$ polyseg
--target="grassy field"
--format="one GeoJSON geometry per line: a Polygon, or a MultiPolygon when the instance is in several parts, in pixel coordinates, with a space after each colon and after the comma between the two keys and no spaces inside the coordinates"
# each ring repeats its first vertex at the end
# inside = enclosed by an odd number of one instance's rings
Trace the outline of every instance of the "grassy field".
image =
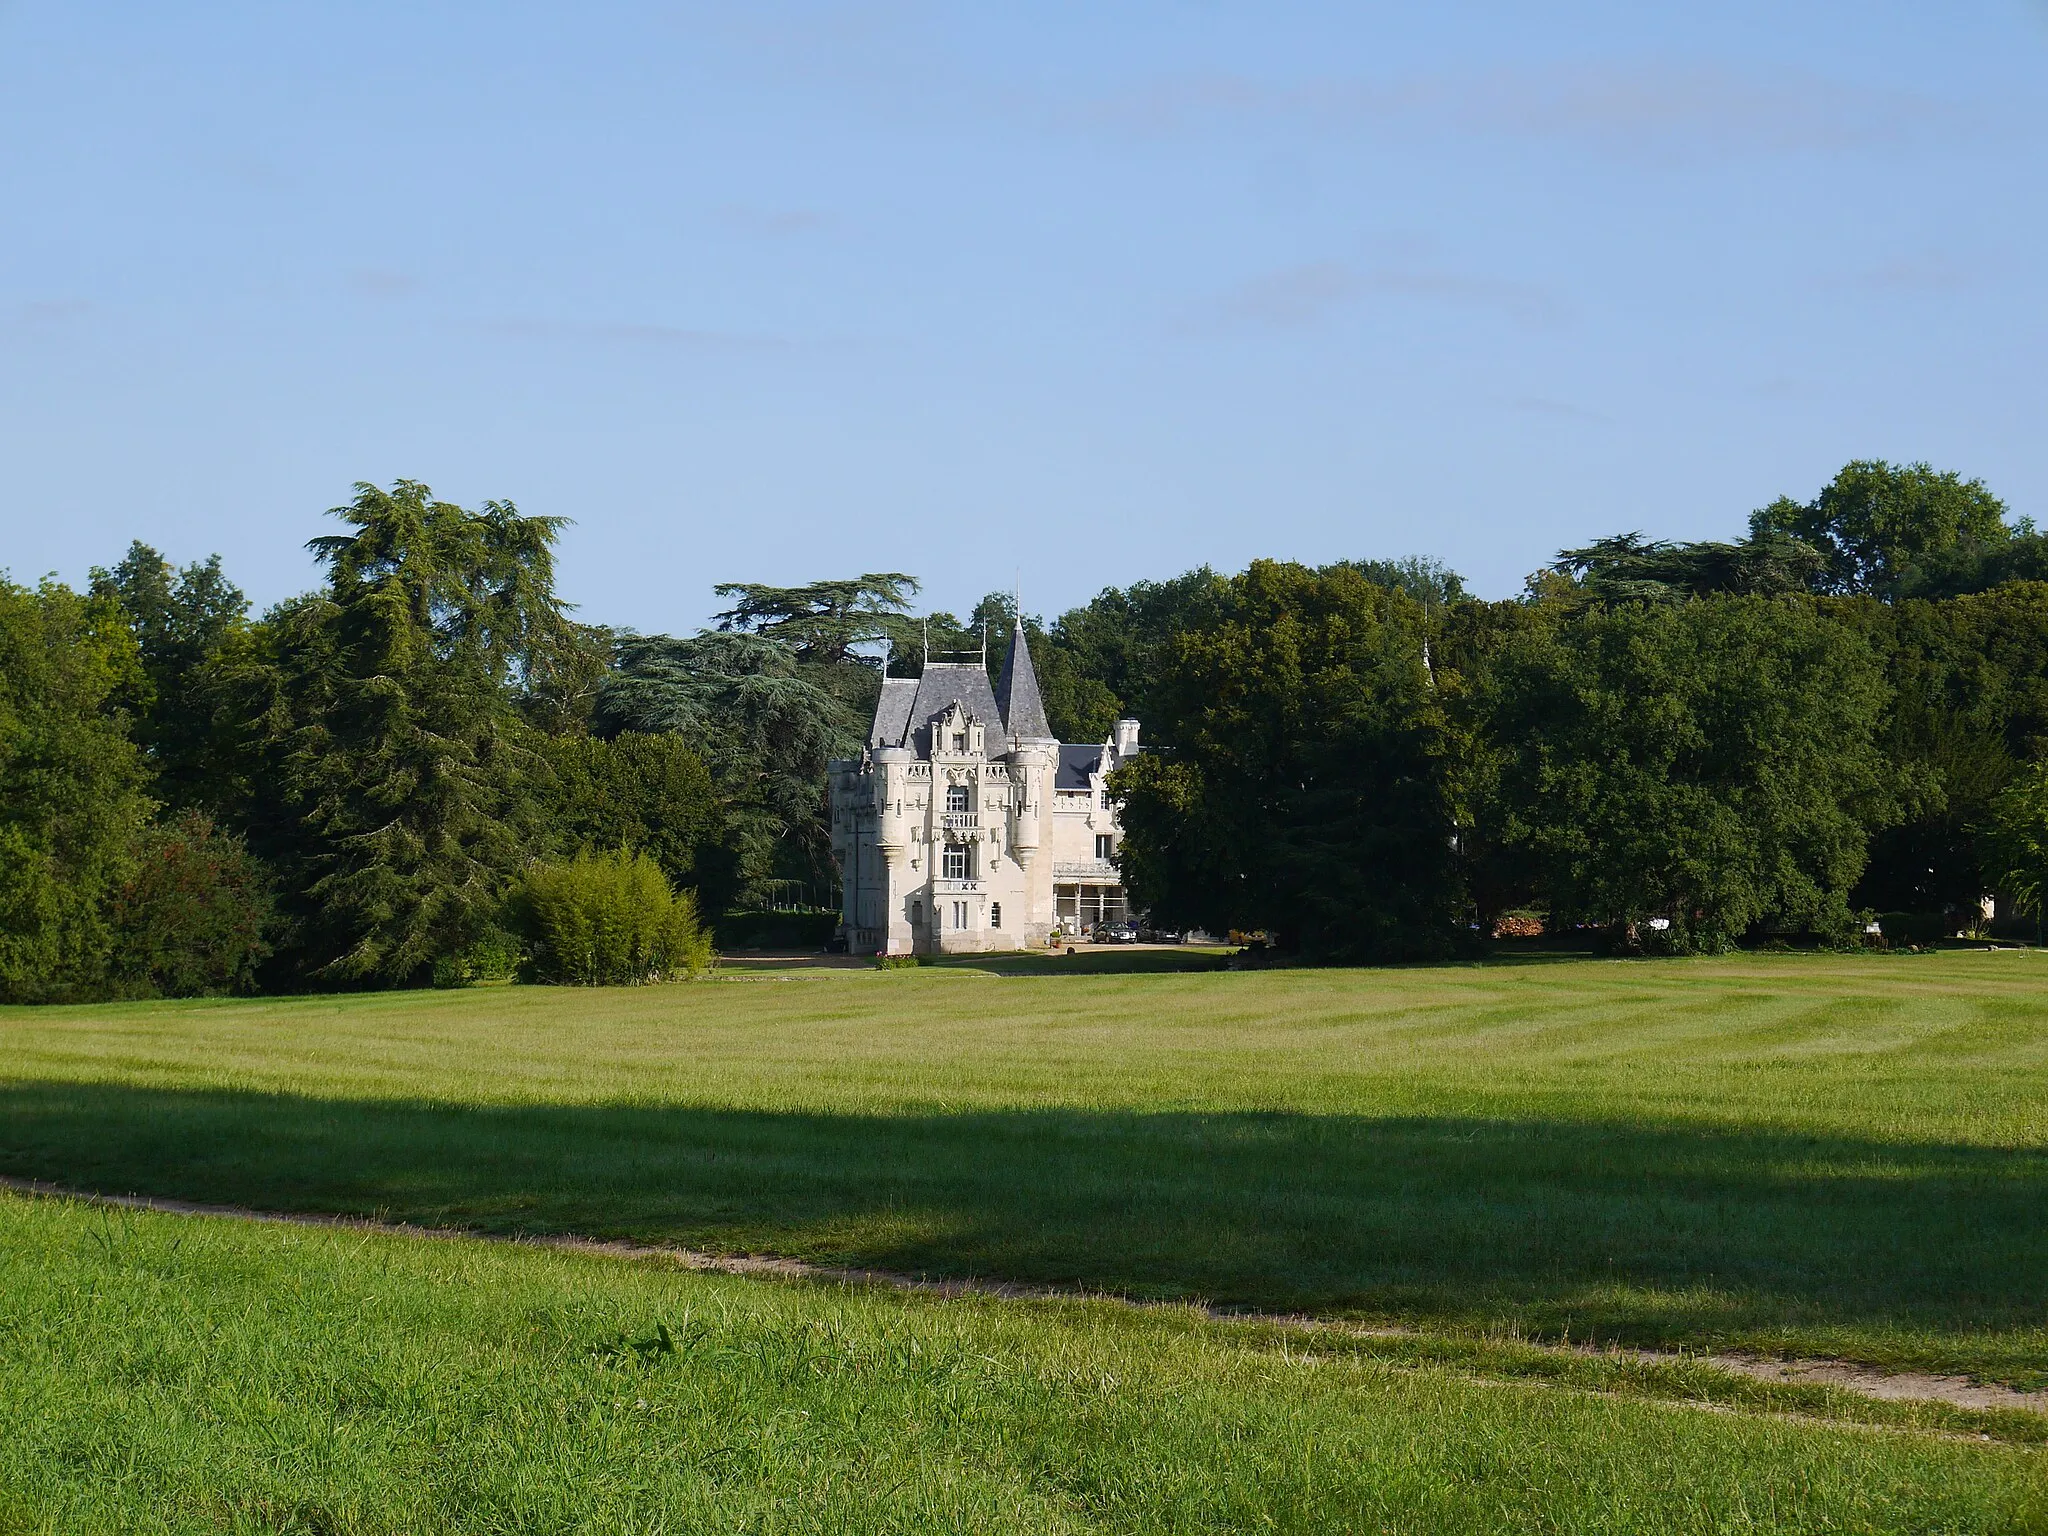
{"type": "Polygon", "coordinates": [[[1925,1431],[1925,1410],[1868,1409],[1887,1428],[1762,1415],[1755,1409],[1827,1410],[1818,1393],[1745,1386],[1721,1413],[1656,1400],[1688,1385],[1601,1361],[1568,1362],[1566,1378],[1516,1380],[1513,1348],[1475,1346],[1453,1364],[1424,1359],[1419,1344],[1297,1335],[1094,1303],[944,1302],[892,1293],[683,1273],[661,1266],[480,1244],[106,1211],[0,1195],[0,1529],[10,1533],[371,1532],[1215,1532],[1986,1532],[2040,1530],[2048,1520],[2041,1452],[1925,1431]]]}
{"type": "Polygon", "coordinates": [[[968,1273],[1411,1322],[1438,1333],[1748,1347],[1960,1372],[2031,1388],[2048,1382],[2048,954],[2001,953],[1205,974],[995,974],[971,969],[738,975],[697,985],[626,991],[512,990],[0,1012],[0,1171],[102,1190],[389,1216],[503,1232],[565,1230],[948,1274],[968,1273]]]}

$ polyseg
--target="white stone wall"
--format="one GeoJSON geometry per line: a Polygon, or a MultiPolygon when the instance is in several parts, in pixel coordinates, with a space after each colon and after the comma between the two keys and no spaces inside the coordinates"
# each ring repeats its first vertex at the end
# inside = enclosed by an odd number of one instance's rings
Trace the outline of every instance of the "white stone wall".
{"type": "Polygon", "coordinates": [[[1115,882],[1114,866],[1095,860],[1097,834],[1121,838],[1113,809],[1104,805],[1103,776],[1136,746],[1135,727],[1105,745],[1103,764],[1084,796],[1054,794],[1058,743],[1026,740],[995,762],[984,756],[984,733],[991,724],[957,717],[957,710],[934,720],[928,739],[938,746],[922,760],[905,748],[882,748],[829,766],[832,842],[844,889],[842,920],[854,953],[973,953],[1042,947],[1056,924],[1054,888],[1061,866],[1084,871],[1092,883],[1115,882]],[[968,850],[969,867],[965,878],[947,874],[943,856],[949,843],[968,850]],[[949,787],[965,789],[966,809],[949,809],[949,787]],[[967,737],[964,751],[949,750],[958,735],[967,737]]]}

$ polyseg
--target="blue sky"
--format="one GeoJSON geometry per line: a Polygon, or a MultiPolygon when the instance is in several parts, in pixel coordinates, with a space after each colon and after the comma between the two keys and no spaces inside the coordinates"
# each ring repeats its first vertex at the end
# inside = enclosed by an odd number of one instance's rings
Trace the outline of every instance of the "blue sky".
{"type": "Polygon", "coordinates": [[[311,584],[303,546],[355,480],[423,479],[448,498],[567,515],[561,586],[591,620],[678,631],[705,621],[714,583],[909,569],[941,608],[1020,581],[1031,609],[1055,612],[1112,583],[1252,559],[1437,555],[1498,596],[1563,545],[1630,528],[1672,538],[1729,535],[1775,494],[1809,495],[1850,457],[1924,458],[1983,478],[2020,512],[2048,521],[2048,9],[2036,0],[1750,4],[1464,3],[786,4],[0,4],[0,567],[76,580],[141,536],[181,561],[216,551],[260,603],[311,584]]]}

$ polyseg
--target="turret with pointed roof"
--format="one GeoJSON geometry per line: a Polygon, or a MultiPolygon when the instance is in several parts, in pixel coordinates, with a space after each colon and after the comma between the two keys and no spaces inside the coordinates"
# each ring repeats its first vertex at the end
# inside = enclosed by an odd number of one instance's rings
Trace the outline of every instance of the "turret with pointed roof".
{"type": "Polygon", "coordinates": [[[970,660],[935,660],[928,649],[917,677],[882,677],[874,719],[862,755],[829,764],[833,849],[841,871],[843,933],[852,952],[890,954],[963,953],[1030,948],[1128,915],[1116,854],[1121,830],[1108,777],[1138,749],[1136,720],[1120,720],[1102,743],[1062,745],[1052,735],[1025,631],[1015,627],[997,685],[990,688],[986,652],[970,660]]]}
{"type": "Polygon", "coordinates": [[[1006,732],[1013,740],[1053,738],[1053,734],[1046,717],[1032,662],[1024,625],[1020,620],[1013,628],[1012,641],[997,688],[997,699],[1006,732]]]}

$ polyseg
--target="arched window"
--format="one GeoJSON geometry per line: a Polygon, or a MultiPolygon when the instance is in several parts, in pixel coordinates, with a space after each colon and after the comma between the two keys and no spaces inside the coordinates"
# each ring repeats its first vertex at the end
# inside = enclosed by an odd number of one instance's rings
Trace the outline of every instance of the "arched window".
{"type": "Polygon", "coordinates": [[[922,900],[913,900],[910,907],[910,922],[913,927],[921,926],[923,922],[922,900]]]}
{"type": "Polygon", "coordinates": [[[963,783],[955,783],[948,785],[946,807],[947,812],[967,812],[970,808],[968,786],[963,783]]]}
{"type": "Polygon", "coordinates": [[[1000,902],[992,902],[990,908],[990,928],[995,929],[1000,929],[1002,925],[1002,910],[1000,902]]]}

